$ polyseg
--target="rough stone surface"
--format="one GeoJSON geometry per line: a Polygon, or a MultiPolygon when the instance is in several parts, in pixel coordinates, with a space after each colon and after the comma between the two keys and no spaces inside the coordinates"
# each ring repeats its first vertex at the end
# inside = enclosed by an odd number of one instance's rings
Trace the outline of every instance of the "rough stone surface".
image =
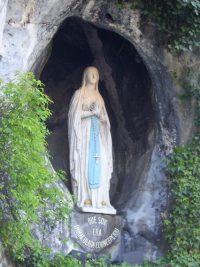
{"type": "Polygon", "coordinates": [[[0,255],[0,267],[15,267],[15,266],[9,258],[9,256],[8,258],[5,254],[1,254],[3,255],[0,255]]]}
{"type": "MultiPolygon", "coordinates": [[[[49,142],[50,149],[54,158],[53,163],[54,167],[68,170],[67,156],[66,117],[68,102],[73,92],[79,85],[82,68],[91,63],[96,64],[102,76],[102,90],[111,120],[115,159],[115,168],[111,193],[113,201],[119,213],[124,219],[124,227],[122,235],[124,245],[121,249],[123,259],[133,263],[142,262],[144,258],[152,260],[161,255],[164,250],[164,243],[162,239],[162,225],[161,214],[168,209],[169,196],[166,183],[164,158],[170,153],[175,145],[185,143],[190,139],[194,132],[192,102],[183,103],[179,97],[182,91],[180,80],[184,75],[185,67],[190,66],[197,67],[196,54],[191,52],[184,53],[180,56],[175,56],[160,46],[155,28],[151,25],[147,25],[141,20],[139,12],[131,9],[128,5],[122,10],[115,5],[114,1],[74,0],[24,0],[0,0],[0,76],[6,80],[11,79],[17,70],[25,71],[32,70],[47,82],[47,93],[53,97],[55,104],[53,108],[55,112],[49,124],[52,130],[49,142]],[[60,65],[62,70],[59,78],[59,64],[63,63],[55,55],[56,47],[51,50],[52,39],[56,33],[61,34],[65,22],[69,27],[64,29],[65,44],[69,47],[71,43],[75,50],[80,52],[80,44],[83,44],[83,59],[87,50],[88,61],[77,61],[77,67],[73,62],[74,73],[69,65],[60,65]],[[81,30],[77,26],[77,20],[73,19],[63,22],[68,18],[74,16],[82,19],[81,30]],[[117,51],[123,55],[121,62],[117,61],[119,55],[112,54],[112,46],[113,53],[117,51]],[[123,49],[123,43],[131,53],[127,56],[123,49]],[[142,69],[142,78],[136,75],[138,68],[142,69]],[[109,33],[116,42],[109,42],[109,33]],[[120,41],[122,46],[121,51],[118,47],[120,41]],[[124,65],[128,62],[129,69],[124,65]],[[84,38],[79,35],[83,32],[84,38]],[[115,38],[113,32],[117,33],[115,38]],[[49,60],[45,68],[45,63],[49,60]]],[[[59,235],[56,230],[50,241],[52,248],[59,241],[59,235]]]]}
{"type": "MultiPolygon", "coordinates": [[[[34,225],[33,229],[34,233],[38,240],[40,240],[44,246],[50,247],[52,251],[51,255],[53,256],[53,255],[62,251],[66,255],[70,253],[74,246],[73,245],[71,241],[70,243],[69,236],[69,218],[66,218],[66,220],[60,221],[58,221],[54,227],[51,227],[51,225],[48,225],[48,221],[45,220],[47,219],[39,214],[40,218],[40,225],[34,225]]],[[[72,200],[68,190],[65,185],[62,181],[58,181],[55,186],[62,192],[64,196],[64,200],[69,207],[70,208],[72,208],[72,200]]],[[[51,207],[48,208],[51,209],[51,207]]]]}

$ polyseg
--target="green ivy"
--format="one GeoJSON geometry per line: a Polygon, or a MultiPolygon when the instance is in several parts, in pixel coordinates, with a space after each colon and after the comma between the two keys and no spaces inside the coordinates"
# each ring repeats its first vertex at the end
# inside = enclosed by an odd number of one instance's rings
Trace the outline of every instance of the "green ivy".
{"type": "Polygon", "coordinates": [[[200,0],[170,0],[166,1],[158,0],[118,0],[119,5],[122,7],[126,1],[127,2],[132,3],[132,7],[140,9],[142,14],[150,22],[156,24],[161,33],[163,43],[169,47],[179,51],[182,50],[192,50],[193,47],[199,47],[200,45],[199,37],[200,31],[200,0]]]}
{"type": "MultiPolygon", "coordinates": [[[[49,256],[49,251],[47,250],[45,250],[40,251],[34,251],[34,253],[32,253],[31,258],[28,258],[24,264],[24,266],[31,267],[82,267],[82,262],[77,259],[76,259],[71,256],[65,256],[65,255],[61,253],[57,253],[53,258],[49,256]]],[[[21,267],[21,265],[18,266],[21,267]]]]}
{"type": "Polygon", "coordinates": [[[175,148],[173,153],[169,160],[168,169],[169,183],[172,199],[172,208],[165,222],[166,236],[170,246],[170,253],[166,256],[173,267],[196,267],[200,266],[200,131],[199,133],[200,125],[200,86],[198,82],[198,77],[194,76],[193,72],[189,71],[184,81],[184,87],[186,91],[185,96],[195,98],[196,114],[196,119],[195,119],[197,131],[196,135],[191,143],[180,147],[175,148]]]}
{"type": "Polygon", "coordinates": [[[57,220],[64,220],[68,210],[67,204],[64,200],[62,192],[53,185],[60,175],[52,172],[51,168],[48,167],[48,161],[46,160],[49,156],[47,150],[46,138],[48,133],[45,123],[46,119],[51,115],[48,106],[51,101],[43,92],[43,84],[39,81],[35,79],[33,73],[29,73],[21,75],[17,75],[15,81],[7,83],[0,82],[0,176],[0,235],[3,246],[15,259],[22,261],[33,251],[42,250],[42,244],[34,237],[33,230],[33,224],[43,233],[46,226],[41,223],[41,218],[45,216],[46,221],[53,227],[57,220]]]}
{"type": "MultiPolygon", "coordinates": [[[[110,259],[110,257],[104,256],[99,257],[94,259],[90,258],[92,256],[87,254],[88,258],[89,259],[77,259],[69,255],[65,255],[61,253],[56,254],[53,258],[49,258],[49,252],[44,250],[41,252],[42,251],[35,252],[32,254],[32,258],[31,258],[26,262],[25,266],[30,267],[83,267],[81,266],[88,267],[131,267],[131,265],[125,262],[120,264],[115,265],[111,264],[110,259]]],[[[81,258],[81,255],[76,255],[80,258],[81,258]]],[[[18,266],[21,267],[21,265],[18,266]]]]}
{"type": "Polygon", "coordinates": [[[173,202],[171,211],[168,217],[165,221],[166,231],[166,236],[170,245],[170,252],[168,256],[171,265],[177,267],[196,267],[200,266],[200,138],[196,137],[191,144],[179,147],[175,149],[170,161],[168,168],[172,198],[173,202]]]}

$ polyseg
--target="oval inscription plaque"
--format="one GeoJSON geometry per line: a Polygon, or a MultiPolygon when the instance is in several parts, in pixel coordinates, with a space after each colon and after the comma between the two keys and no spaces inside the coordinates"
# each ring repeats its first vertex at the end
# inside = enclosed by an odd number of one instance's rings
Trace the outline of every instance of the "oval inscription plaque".
{"type": "Polygon", "coordinates": [[[120,242],[122,223],[122,218],[119,216],[106,215],[102,214],[82,213],[77,213],[73,212],[71,216],[71,238],[82,247],[85,251],[90,252],[99,252],[102,250],[109,249],[113,245],[120,242]]]}

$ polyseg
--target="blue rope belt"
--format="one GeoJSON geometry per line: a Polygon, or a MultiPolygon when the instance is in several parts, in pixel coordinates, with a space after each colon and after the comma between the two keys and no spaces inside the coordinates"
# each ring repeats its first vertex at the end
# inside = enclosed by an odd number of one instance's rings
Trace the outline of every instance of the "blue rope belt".
{"type": "Polygon", "coordinates": [[[91,127],[90,131],[89,150],[88,170],[88,178],[89,186],[91,189],[100,188],[101,162],[100,154],[101,156],[100,145],[100,135],[99,137],[100,129],[100,121],[98,117],[94,115],[92,116],[91,117],[91,127]]]}

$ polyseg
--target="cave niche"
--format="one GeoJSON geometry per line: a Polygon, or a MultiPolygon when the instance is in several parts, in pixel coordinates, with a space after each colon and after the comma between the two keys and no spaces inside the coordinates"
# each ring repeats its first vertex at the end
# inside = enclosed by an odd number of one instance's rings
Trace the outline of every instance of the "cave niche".
{"type": "Polygon", "coordinates": [[[134,194],[138,189],[140,185],[140,178],[148,164],[155,141],[156,125],[154,111],[154,97],[151,80],[147,69],[139,54],[131,43],[117,33],[104,29],[99,28],[76,17],[70,17],[65,20],[53,38],[51,52],[40,78],[44,83],[46,87],[46,92],[54,102],[51,106],[52,111],[52,115],[47,124],[51,133],[48,139],[49,149],[53,166],[56,170],[61,169],[65,171],[67,176],[66,183],[71,191],[69,167],[69,152],[67,130],[67,116],[70,100],[75,90],[79,88],[81,84],[83,71],[85,67],[93,65],[99,69],[100,77],[99,89],[104,99],[111,125],[111,131],[113,146],[114,169],[110,189],[111,202],[119,211],[125,208],[127,202],[134,194]]]}

